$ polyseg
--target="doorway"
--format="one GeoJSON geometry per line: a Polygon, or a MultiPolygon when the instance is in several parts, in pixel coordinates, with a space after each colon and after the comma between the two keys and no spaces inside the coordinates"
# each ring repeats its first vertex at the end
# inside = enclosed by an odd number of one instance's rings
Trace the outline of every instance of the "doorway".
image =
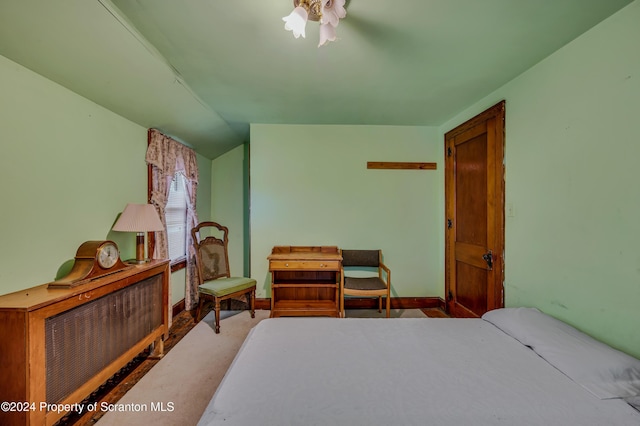
{"type": "Polygon", "coordinates": [[[447,313],[454,317],[479,317],[487,311],[504,306],[504,201],[505,197],[504,154],[505,100],[495,105],[445,134],[445,292],[447,313]]]}

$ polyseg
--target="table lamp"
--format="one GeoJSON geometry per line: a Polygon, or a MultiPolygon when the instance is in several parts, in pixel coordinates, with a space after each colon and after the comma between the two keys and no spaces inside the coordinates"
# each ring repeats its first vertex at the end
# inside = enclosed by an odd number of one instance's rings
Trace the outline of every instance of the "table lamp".
{"type": "Polygon", "coordinates": [[[135,263],[141,264],[146,262],[144,254],[144,248],[145,232],[160,231],[165,229],[154,206],[150,204],[136,204],[128,203],[113,227],[113,231],[130,232],[137,232],[136,243],[136,256],[135,263]]]}

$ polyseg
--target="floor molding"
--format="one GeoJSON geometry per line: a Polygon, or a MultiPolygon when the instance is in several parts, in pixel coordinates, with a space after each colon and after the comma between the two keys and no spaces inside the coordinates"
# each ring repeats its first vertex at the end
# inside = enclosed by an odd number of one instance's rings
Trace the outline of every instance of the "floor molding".
{"type": "MultiPolygon", "coordinates": [[[[425,309],[436,308],[444,310],[445,306],[444,300],[438,297],[391,297],[391,309],[425,309]]],[[[345,309],[370,309],[377,308],[377,299],[373,298],[347,298],[345,301],[345,309]]],[[[255,303],[255,309],[264,310],[271,310],[271,298],[256,298],[255,303]]],[[[185,310],[185,302],[184,299],[173,305],[173,318],[185,310]]]]}
{"type": "Polygon", "coordinates": [[[179,314],[183,311],[185,310],[185,299],[180,300],[180,301],[173,305],[172,310],[172,318],[176,317],[179,314]]]}

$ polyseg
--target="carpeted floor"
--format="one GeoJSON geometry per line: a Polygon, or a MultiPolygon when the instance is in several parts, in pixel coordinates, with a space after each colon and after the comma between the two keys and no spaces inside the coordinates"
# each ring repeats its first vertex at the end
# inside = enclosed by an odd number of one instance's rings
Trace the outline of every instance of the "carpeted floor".
{"type": "Polygon", "coordinates": [[[98,422],[99,426],[152,424],[156,426],[169,425],[195,425],[236,354],[250,329],[260,321],[269,316],[269,311],[257,310],[255,319],[251,318],[247,310],[232,316],[228,316],[221,321],[221,331],[219,335],[215,334],[212,328],[212,315],[205,317],[134,386],[119,401],[108,408],[121,411],[107,411],[98,422]]]}

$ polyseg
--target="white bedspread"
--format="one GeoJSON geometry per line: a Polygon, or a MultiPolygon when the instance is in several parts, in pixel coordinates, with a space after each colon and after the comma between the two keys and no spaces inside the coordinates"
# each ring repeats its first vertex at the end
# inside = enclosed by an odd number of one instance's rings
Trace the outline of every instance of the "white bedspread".
{"type": "Polygon", "coordinates": [[[263,321],[252,330],[200,420],[199,425],[276,425],[280,426],[343,425],[571,425],[640,425],[640,414],[621,399],[600,400],[562,374],[528,348],[482,319],[347,319],[325,318],[277,318],[263,321]]]}

